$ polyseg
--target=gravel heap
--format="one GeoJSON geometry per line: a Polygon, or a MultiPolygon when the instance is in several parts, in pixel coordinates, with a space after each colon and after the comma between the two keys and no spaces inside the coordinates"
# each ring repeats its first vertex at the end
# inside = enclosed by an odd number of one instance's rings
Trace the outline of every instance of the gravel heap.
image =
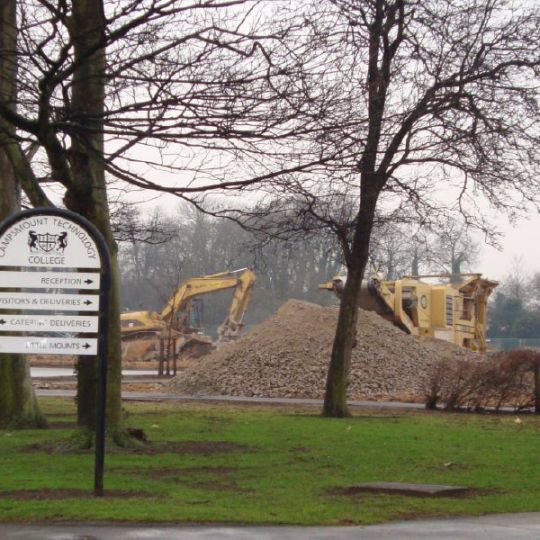
{"type": "MultiPolygon", "coordinates": [[[[336,307],[326,307],[292,299],[281,307],[278,312],[236,341],[225,345],[199,361],[197,365],[187,369],[170,382],[170,389],[181,394],[274,397],[323,398],[328,364],[333,341],[338,312],[336,307]]],[[[359,340],[353,351],[348,395],[350,399],[373,398],[402,398],[421,396],[424,381],[435,362],[453,358],[477,360],[477,355],[456,345],[439,340],[414,337],[405,333],[375,313],[359,310],[359,340]]]]}

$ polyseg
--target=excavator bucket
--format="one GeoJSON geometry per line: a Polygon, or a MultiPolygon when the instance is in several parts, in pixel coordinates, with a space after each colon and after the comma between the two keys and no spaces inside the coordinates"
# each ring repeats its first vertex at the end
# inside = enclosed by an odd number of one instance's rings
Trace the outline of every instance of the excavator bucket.
{"type": "Polygon", "coordinates": [[[184,342],[179,347],[178,352],[180,360],[196,359],[207,355],[211,352],[216,349],[216,346],[208,336],[200,335],[193,335],[186,338],[184,342]]]}

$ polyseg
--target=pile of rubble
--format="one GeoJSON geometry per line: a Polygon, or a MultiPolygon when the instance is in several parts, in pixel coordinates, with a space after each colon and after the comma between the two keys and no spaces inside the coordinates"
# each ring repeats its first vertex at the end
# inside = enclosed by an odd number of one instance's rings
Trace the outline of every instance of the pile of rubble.
{"type": "MultiPolygon", "coordinates": [[[[236,341],[223,346],[171,381],[171,389],[181,394],[313,398],[322,398],[338,314],[337,307],[325,307],[297,300],[290,300],[280,308],[276,314],[257,326],[248,334],[236,341]]],[[[349,399],[421,397],[423,386],[434,363],[454,358],[476,360],[478,355],[455,345],[434,339],[423,339],[408,335],[375,313],[360,310],[358,323],[359,337],[353,352],[348,393],[349,399]]]]}

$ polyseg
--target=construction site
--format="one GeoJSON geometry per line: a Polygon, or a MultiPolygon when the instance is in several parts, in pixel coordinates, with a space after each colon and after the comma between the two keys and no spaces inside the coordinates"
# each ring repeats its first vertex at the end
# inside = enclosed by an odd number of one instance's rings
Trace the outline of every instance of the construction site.
{"type": "MultiPolygon", "coordinates": [[[[394,281],[367,280],[362,290],[358,321],[357,342],[352,355],[348,394],[351,399],[391,399],[410,400],[421,399],[428,375],[435,364],[444,360],[459,359],[475,362],[486,349],[485,336],[486,302],[496,283],[474,275],[466,277],[459,286],[440,284],[436,286],[411,278],[394,281]]],[[[337,305],[328,307],[292,299],[280,307],[276,313],[235,340],[221,344],[207,355],[192,362],[167,385],[177,393],[193,395],[221,395],[289,398],[322,398],[335,331],[338,311],[337,305]]],[[[333,292],[340,297],[344,278],[338,275],[333,280],[320,286],[321,294],[333,292]]]]}
{"type": "MultiPolygon", "coordinates": [[[[334,298],[334,305],[328,306],[292,299],[286,302],[270,317],[246,331],[242,326],[256,281],[256,273],[248,268],[185,280],[173,293],[160,313],[145,311],[122,313],[123,367],[151,370],[174,377],[163,379],[154,389],[188,395],[250,396],[276,398],[322,398],[335,333],[339,302],[346,277],[339,275],[318,287],[322,299],[334,298]],[[190,313],[196,299],[223,290],[232,290],[232,297],[227,317],[218,330],[218,338],[214,341],[200,328],[193,327],[190,313]]],[[[497,284],[476,274],[462,275],[458,284],[451,284],[447,276],[408,277],[388,282],[373,275],[365,281],[361,292],[356,345],[353,350],[350,372],[348,394],[351,399],[405,400],[409,401],[422,400],[429,375],[438,363],[455,359],[478,362],[486,351],[486,309],[489,296],[497,284]]]]}
{"type": "MultiPolygon", "coordinates": [[[[147,311],[125,312],[121,317],[124,391],[202,397],[217,396],[299,399],[323,399],[341,300],[346,280],[346,275],[338,275],[318,287],[321,301],[333,300],[331,306],[291,298],[259,324],[244,326],[257,278],[253,269],[245,268],[186,279],[174,290],[160,312],[147,311]],[[200,300],[221,291],[229,291],[230,301],[226,316],[213,338],[207,334],[201,320],[193,316],[200,300]]],[[[407,276],[394,280],[385,280],[374,274],[365,280],[360,291],[356,337],[349,370],[347,395],[349,400],[366,400],[429,403],[444,401],[453,408],[481,409],[505,406],[520,410],[538,406],[540,395],[534,374],[539,362],[538,353],[533,350],[503,356],[492,349],[486,337],[488,299],[499,283],[484,278],[480,274],[407,276]]],[[[34,384],[37,388],[74,389],[76,380],[63,373],[59,378],[35,379],[34,384]]],[[[75,357],[33,357],[32,366],[73,366],[75,357]]]]}

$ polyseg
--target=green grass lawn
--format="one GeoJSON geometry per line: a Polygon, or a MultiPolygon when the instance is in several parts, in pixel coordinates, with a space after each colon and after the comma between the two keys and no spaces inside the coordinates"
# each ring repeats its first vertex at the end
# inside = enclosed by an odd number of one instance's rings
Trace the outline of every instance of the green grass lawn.
{"type": "Polygon", "coordinates": [[[72,425],[74,408],[71,400],[51,399],[41,402],[54,430],[0,431],[0,520],[114,520],[315,524],[373,523],[394,519],[486,513],[540,510],[539,418],[523,415],[519,423],[513,415],[490,416],[426,413],[388,413],[364,411],[349,419],[324,419],[314,409],[277,409],[194,404],[128,404],[126,425],[143,429],[152,443],[142,451],[114,449],[106,454],[105,484],[106,498],[93,498],[93,453],[52,453],[53,441],[67,437],[73,431],[58,424],[72,425]],[[340,489],[371,481],[396,481],[453,484],[476,488],[471,495],[464,497],[423,498],[397,495],[368,494],[342,495],[340,489]]]}

